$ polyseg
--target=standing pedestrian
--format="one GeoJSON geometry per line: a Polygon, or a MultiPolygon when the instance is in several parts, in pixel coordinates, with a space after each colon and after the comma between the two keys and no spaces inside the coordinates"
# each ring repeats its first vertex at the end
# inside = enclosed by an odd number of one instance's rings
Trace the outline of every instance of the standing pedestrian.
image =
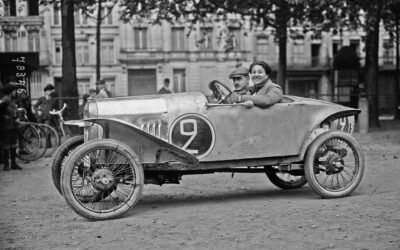
{"type": "Polygon", "coordinates": [[[164,85],[158,92],[158,94],[168,94],[173,93],[173,91],[169,89],[170,84],[170,80],[171,79],[168,78],[164,79],[164,85]]]}
{"type": "Polygon", "coordinates": [[[49,112],[53,110],[58,110],[58,107],[56,98],[54,90],[55,90],[54,86],[51,84],[47,84],[44,89],[45,95],[39,98],[39,99],[34,106],[34,109],[39,123],[44,123],[49,125],[55,128],[56,127],[56,123],[55,119],[49,112]]]}
{"type": "Polygon", "coordinates": [[[97,98],[108,98],[112,97],[111,91],[107,90],[105,81],[104,80],[100,80],[96,82],[96,86],[98,90],[96,97],[97,98]]]}
{"type": "Polygon", "coordinates": [[[3,86],[2,91],[4,95],[1,99],[0,106],[0,132],[1,148],[3,155],[3,161],[4,165],[3,170],[8,172],[10,169],[10,165],[9,160],[11,160],[11,169],[18,170],[23,170],[16,162],[16,153],[18,133],[18,124],[17,107],[15,103],[16,99],[16,91],[18,87],[13,81],[9,81],[8,83],[3,86]]]}

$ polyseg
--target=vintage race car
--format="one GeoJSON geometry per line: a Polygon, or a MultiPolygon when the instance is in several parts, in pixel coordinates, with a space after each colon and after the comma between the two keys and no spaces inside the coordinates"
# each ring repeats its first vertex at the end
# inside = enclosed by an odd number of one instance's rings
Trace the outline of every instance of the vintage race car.
{"type": "Polygon", "coordinates": [[[361,111],[354,109],[323,101],[292,96],[285,96],[281,102],[268,108],[259,108],[250,103],[228,104],[224,103],[231,91],[218,81],[212,81],[209,86],[218,101],[212,102],[202,93],[193,92],[159,95],[102,99],[89,101],[85,108],[85,120],[77,122],[84,125],[84,135],[72,138],[64,143],[55,155],[52,167],[53,182],[71,208],[80,215],[91,220],[101,220],[120,217],[139,201],[144,184],[179,183],[183,175],[222,172],[242,173],[256,172],[265,173],[274,185],[284,189],[298,188],[308,183],[315,192],[324,198],[334,198],[346,196],[355,190],[362,178],[365,166],[364,156],[361,147],[352,135],[355,124],[355,115],[361,111]]]}

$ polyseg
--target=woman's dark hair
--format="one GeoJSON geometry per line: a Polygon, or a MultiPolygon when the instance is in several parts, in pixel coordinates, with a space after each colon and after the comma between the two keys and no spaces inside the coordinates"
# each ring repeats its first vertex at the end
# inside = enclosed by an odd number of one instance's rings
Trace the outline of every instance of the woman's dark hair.
{"type": "Polygon", "coordinates": [[[266,74],[270,76],[272,72],[272,69],[271,68],[266,62],[262,61],[254,61],[250,66],[249,68],[251,73],[253,67],[256,65],[260,65],[264,69],[266,74]]]}

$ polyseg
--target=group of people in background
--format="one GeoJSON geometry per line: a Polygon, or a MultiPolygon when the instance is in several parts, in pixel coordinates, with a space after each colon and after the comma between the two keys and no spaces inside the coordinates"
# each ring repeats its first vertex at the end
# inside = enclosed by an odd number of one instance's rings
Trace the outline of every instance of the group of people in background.
{"type": "MultiPolygon", "coordinates": [[[[25,86],[17,83],[14,79],[10,79],[2,86],[0,86],[0,162],[3,163],[3,171],[15,170],[22,170],[22,167],[17,164],[16,159],[18,140],[18,127],[20,120],[18,108],[23,108],[26,112],[28,121],[34,121],[41,123],[47,124],[55,128],[58,118],[50,114],[50,111],[59,109],[59,101],[56,94],[54,85],[49,83],[43,88],[44,94],[33,106],[33,109],[30,108],[30,100],[25,86]]],[[[96,84],[97,90],[93,89],[90,89],[88,94],[83,94],[83,102],[81,105],[79,111],[82,118],[83,116],[83,109],[89,97],[96,99],[103,98],[108,98],[112,96],[110,91],[106,88],[104,80],[99,80],[96,84]]]]}
{"type": "Polygon", "coordinates": [[[21,92],[26,91],[25,86],[18,84],[13,80],[9,80],[1,89],[0,98],[0,138],[1,160],[4,164],[3,169],[5,171],[9,171],[10,169],[17,170],[22,170],[22,167],[16,163],[16,155],[18,135],[18,127],[19,119],[17,107],[18,100],[17,96],[17,92],[21,92]]]}

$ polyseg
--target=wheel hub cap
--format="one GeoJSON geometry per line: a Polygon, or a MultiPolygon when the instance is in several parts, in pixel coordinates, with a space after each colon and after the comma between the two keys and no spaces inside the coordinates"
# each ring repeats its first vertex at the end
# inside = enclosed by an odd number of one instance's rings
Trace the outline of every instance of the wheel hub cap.
{"type": "Polygon", "coordinates": [[[326,174],[336,174],[341,172],[344,168],[344,160],[337,156],[333,156],[329,161],[329,163],[326,169],[326,174]]]}
{"type": "Polygon", "coordinates": [[[105,191],[111,189],[115,184],[115,178],[112,172],[106,169],[99,169],[95,171],[93,175],[93,186],[98,190],[105,191]]]}

